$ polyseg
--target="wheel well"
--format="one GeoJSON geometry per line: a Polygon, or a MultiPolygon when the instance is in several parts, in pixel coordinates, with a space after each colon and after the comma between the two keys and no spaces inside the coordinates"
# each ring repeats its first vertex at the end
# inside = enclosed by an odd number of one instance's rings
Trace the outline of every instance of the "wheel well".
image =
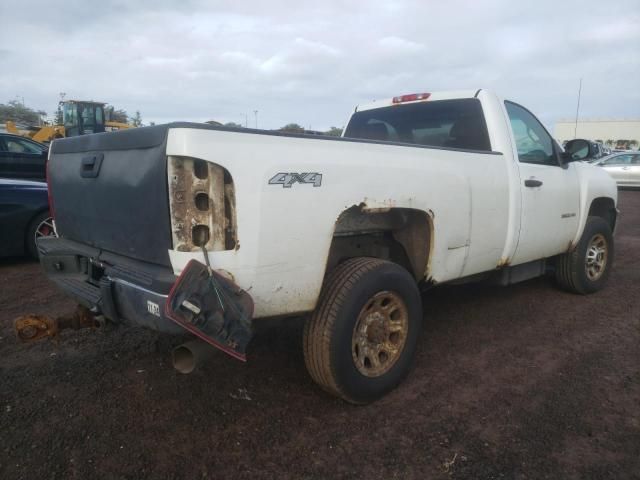
{"type": "Polygon", "coordinates": [[[431,246],[432,223],[429,214],[422,210],[403,208],[394,208],[382,211],[369,211],[359,206],[354,206],[342,212],[337,220],[327,262],[327,272],[337,265],[350,258],[365,256],[390,260],[404,267],[418,280],[424,279],[427,272],[431,246]]]}
{"type": "Polygon", "coordinates": [[[616,221],[617,214],[614,201],[608,197],[598,197],[592,201],[591,205],[589,209],[588,216],[597,216],[602,218],[609,223],[612,231],[614,230],[616,221]]]}

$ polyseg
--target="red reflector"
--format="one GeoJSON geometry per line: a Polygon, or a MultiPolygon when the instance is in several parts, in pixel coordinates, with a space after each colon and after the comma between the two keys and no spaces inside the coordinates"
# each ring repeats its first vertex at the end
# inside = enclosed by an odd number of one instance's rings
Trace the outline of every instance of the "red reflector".
{"type": "Polygon", "coordinates": [[[393,97],[392,103],[395,104],[414,101],[422,100],[426,100],[430,97],[430,93],[413,93],[415,94],[410,94],[399,96],[393,97]]]}

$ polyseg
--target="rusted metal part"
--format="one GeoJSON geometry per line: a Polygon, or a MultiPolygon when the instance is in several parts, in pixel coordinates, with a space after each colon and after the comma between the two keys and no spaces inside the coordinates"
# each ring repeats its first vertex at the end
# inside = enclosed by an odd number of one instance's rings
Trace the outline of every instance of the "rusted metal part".
{"type": "Polygon", "coordinates": [[[350,207],[343,211],[335,223],[334,238],[328,266],[331,267],[336,259],[345,258],[351,256],[374,256],[378,258],[389,258],[389,244],[370,236],[371,242],[362,236],[390,233],[395,241],[403,248],[411,268],[417,280],[423,280],[428,273],[433,235],[432,220],[428,213],[421,210],[404,208],[394,208],[385,212],[365,210],[361,204],[350,207]],[[367,246],[366,251],[359,252],[352,245],[367,246]],[[381,244],[387,248],[387,253],[379,251],[381,244]],[[341,239],[346,237],[354,238],[353,243],[341,239]]]}
{"type": "Polygon", "coordinates": [[[230,250],[236,248],[237,242],[236,234],[235,189],[230,175],[223,167],[203,160],[184,157],[170,157],[168,164],[169,190],[173,246],[175,250],[188,252],[199,251],[203,245],[210,251],[230,250]]]}
{"type": "Polygon", "coordinates": [[[19,317],[14,320],[14,328],[19,339],[24,343],[37,341],[45,337],[56,337],[61,330],[68,329],[79,330],[77,329],[98,327],[99,323],[96,319],[92,312],[85,307],[78,305],[77,309],[72,314],[55,318],[44,315],[31,314],[19,317]]]}
{"type": "Polygon", "coordinates": [[[507,257],[501,257],[496,267],[498,269],[510,266],[510,263],[511,259],[507,257]]]}
{"type": "Polygon", "coordinates": [[[386,373],[396,362],[403,352],[409,329],[409,317],[406,305],[400,296],[390,291],[381,291],[372,296],[362,309],[355,324],[352,336],[352,356],[355,366],[361,374],[367,377],[378,377],[386,373]]]}

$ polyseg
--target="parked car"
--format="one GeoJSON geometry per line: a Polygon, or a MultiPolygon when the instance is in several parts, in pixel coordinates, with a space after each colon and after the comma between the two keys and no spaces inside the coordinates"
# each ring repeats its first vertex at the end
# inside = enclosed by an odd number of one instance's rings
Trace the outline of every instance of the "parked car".
{"type": "Polygon", "coordinates": [[[18,135],[4,133],[0,133],[0,178],[6,178],[36,180],[44,181],[46,177],[46,163],[48,152],[48,146],[46,145],[18,135]]]}
{"type": "Polygon", "coordinates": [[[0,257],[29,255],[37,259],[38,255],[36,239],[42,237],[55,235],[55,228],[49,211],[47,187],[46,183],[24,180],[6,179],[0,178],[0,257]]]}
{"type": "Polygon", "coordinates": [[[626,152],[616,153],[598,160],[593,164],[601,167],[611,175],[620,187],[640,187],[640,152],[634,152],[624,151],[626,152]]]}
{"type": "MultiPolygon", "coordinates": [[[[585,162],[590,144],[574,142],[575,152],[563,152],[539,120],[526,108],[482,90],[403,95],[356,107],[341,138],[179,123],[56,140],[52,146],[48,179],[59,238],[40,239],[42,269],[69,296],[115,323],[133,323],[168,332],[189,332],[234,357],[244,361],[255,323],[274,316],[295,316],[306,322],[303,337],[305,363],[312,378],[325,390],[355,404],[374,401],[399,384],[411,366],[424,320],[420,288],[481,280],[507,285],[553,272],[560,288],[585,295],[604,288],[613,261],[617,195],[616,183],[604,171],[585,162]]],[[[174,364],[186,373],[185,357],[198,358],[203,347],[182,346],[174,355],[174,364]]]]}

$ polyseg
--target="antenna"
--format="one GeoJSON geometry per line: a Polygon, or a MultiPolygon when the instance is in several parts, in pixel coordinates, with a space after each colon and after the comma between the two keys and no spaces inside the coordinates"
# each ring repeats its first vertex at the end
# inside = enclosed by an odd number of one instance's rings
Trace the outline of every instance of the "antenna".
{"type": "Polygon", "coordinates": [[[580,78],[578,94],[577,103],[574,133],[574,140],[577,136],[577,132],[578,120],[580,103],[581,95],[582,78],[580,78]]]}

